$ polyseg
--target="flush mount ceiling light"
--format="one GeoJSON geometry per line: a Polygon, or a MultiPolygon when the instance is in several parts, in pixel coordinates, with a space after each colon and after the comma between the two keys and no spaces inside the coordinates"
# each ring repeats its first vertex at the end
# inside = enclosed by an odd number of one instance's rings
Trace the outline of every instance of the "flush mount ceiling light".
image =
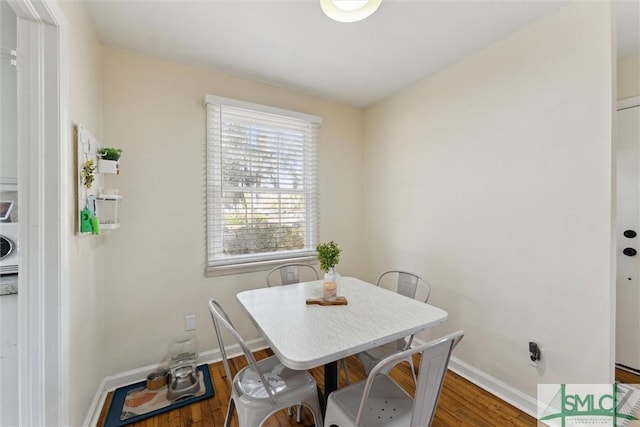
{"type": "Polygon", "coordinates": [[[375,12],[379,7],[382,0],[320,0],[322,11],[329,17],[339,22],[349,23],[363,20],[375,12]]]}

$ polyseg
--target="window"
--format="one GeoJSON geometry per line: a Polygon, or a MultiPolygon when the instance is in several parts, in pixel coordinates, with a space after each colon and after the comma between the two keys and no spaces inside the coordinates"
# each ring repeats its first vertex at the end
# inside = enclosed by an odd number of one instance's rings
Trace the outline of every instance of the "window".
{"type": "Polygon", "coordinates": [[[318,134],[322,118],[305,114],[208,95],[206,99],[207,113],[207,214],[208,272],[218,271],[315,256],[318,230],[318,161],[317,157],[318,134]]]}

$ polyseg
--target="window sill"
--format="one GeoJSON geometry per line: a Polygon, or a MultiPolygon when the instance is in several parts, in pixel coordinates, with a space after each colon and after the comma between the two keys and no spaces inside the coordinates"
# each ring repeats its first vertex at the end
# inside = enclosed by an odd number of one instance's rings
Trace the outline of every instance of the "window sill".
{"type": "Polygon", "coordinates": [[[216,267],[209,267],[206,271],[206,277],[215,277],[248,273],[262,271],[267,271],[278,265],[295,262],[304,262],[314,264],[318,263],[317,257],[313,256],[307,256],[303,257],[299,257],[266,261],[255,262],[222,266],[216,267]]]}

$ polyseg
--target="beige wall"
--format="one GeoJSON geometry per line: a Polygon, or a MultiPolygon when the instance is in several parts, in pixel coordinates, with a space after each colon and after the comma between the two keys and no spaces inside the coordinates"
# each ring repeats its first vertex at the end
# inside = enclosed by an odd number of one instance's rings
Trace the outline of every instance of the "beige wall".
{"type": "MultiPolygon", "coordinates": [[[[226,75],[209,69],[190,67],[110,47],[100,48],[82,7],[74,2],[61,2],[70,24],[71,121],[85,125],[105,144],[124,148],[120,175],[107,180],[107,186],[121,189],[123,228],[101,237],[74,237],[71,246],[71,424],[81,424],[102,377],[162,361],[170,341],[183,333],[185,314],[197,314],[197,334],[202,352],[216,347],[205,302],[212,297],[220,299],[247,340],[260,336],[236,304],[235,293],[264,285],[264,272],[212,278],[205,278],[205,124],[204,95],[213,94],[319,115],[324,119],[321,136],[321,240],[336,240],[344,250],[339,272],[373,280],[385,268],[403,268],[423,274],[434,285],[431,302],[448,310],[451,320],[443,329],[465,328],[467,334],[455,356],[533,396],[538,382],[610,382],[611,363],[608,346],[592,346],[610,339],[610,235],[611,127],[610,11],[606,4],[573,4],[365,111],[226,75]],[[526,342],[536,338],[544,345],[547,369],[541,376],[526,364],[526,342]]],[[[620,84],[637,63],[618,63],[618,96],[634,84],[620,84]]]]}
{"type": "Polygon", "coordinates": [[[617,99],[621,100],[635,96],[640,96],[640,54],[622,59],[617,62],[617,99]]]}
{"type": "MultiPolygon", "coordinates": [[[[69,256],[70,266],[70,347],[69,351],[70,381],[69,385],[70,405],[70,423],[75,426],[83,423],[92,400],[104,376],[104,356],[103,263],[103,248],[104,238],[100,236],[86,236],[80,237],[74,235],[70,240],[69,256]]],[[[101,50],[99,42],[83,6],[77,2],[59,2],[68,22],[69,84],[69,114],[72,128],[75,124],[83,124],[100,140],[102,132],[101,50]]],[[[77,207],[75,200],[70,200],[70,212],[77,213],[77,207]]],[[[76,183],[75,168],[72,166],[70,183],[76,183]]],[[[75,150],[71,155],[70,164],[75,165],[75,150]]],[[[75,230],[74,217],[70,217],[71,229],[75,230]]]]}
{"type": "Polygon", "coordinates": [[[361,275],[363,271],[362,244],[362,202],[363,114],[362,110],[233,77],[210,70],[182,65],[106,46],[103,50],[104,126],[103,143],[123,148],[120,175],[108,180],[107,185],[119,189],[124,198],[121,207],[122,227],[106,236],[105,253],[105,355],[107,375],[159,362],[165,357],[169,342],[183,333],[185,314],[197,314],[197,335],[202,351],[217,348],[206,303],[213,296],[221,301],[246,339],[257,338],[259,334],[238,307],[235,296],[238,291],[265,286],[264,272],[209,278],[205,278],[205,94],[213,94],[318,115],[323,118],[320,146],[320,240],[336,240],[344,250],[338,270],[344,275],[361,275]]]}
{"type": "Polygon", "coordinates": [[[576,2],[418,83],[365,112],[365,210],[368,265],[378,267],[367,271],[368,278],[389,267],[419,272],[433,284],[430,302],[449,311],[449,321],[441,330],[465,329],[466,335],[454,355],[474,367],[534,397],[537,383],[610,383],[613,364],[610,351],[611,329],[611,174],[612,50],[610,5],[598,2],[576,2]],[[547,370],[541,374],[528,365],[527,346],[530,339],[542,343],[547,370]]]}

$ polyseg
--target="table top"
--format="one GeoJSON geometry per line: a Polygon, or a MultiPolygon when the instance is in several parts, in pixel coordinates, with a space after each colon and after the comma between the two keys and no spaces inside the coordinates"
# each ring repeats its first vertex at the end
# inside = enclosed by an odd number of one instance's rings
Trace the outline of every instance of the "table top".
{"type": "Polygon", "coordinates": [[[446,322],[448,314],[443,310],[352,277],[342,277],[338,289],[338,295],[347,297],[348,305],[333,306],[305,305],[306,299],[322,297],[322,280],[246,291],[239,293],[236,298],[286,367],[302,370],[313,368],[410,335],[446,322]]]}

